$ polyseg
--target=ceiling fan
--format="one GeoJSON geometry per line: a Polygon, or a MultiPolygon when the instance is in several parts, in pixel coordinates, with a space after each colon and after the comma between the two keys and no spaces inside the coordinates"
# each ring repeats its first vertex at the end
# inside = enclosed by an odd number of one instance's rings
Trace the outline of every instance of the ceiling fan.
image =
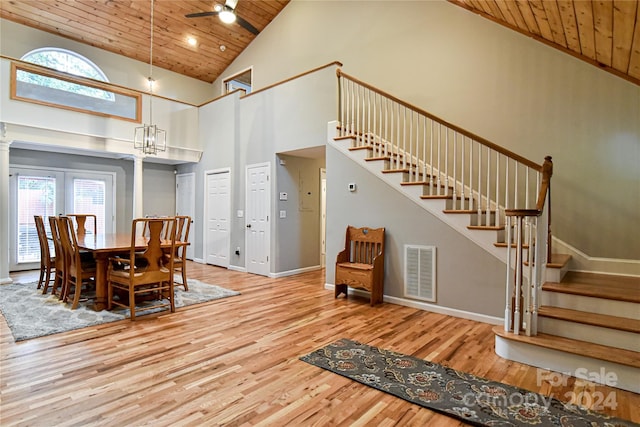
{"type": "Polygon", "coordinates": [[[235,10],[238,0],[226,0],[223,6],[217,2],[214,6],[214,11],[194,13],[185,15],[188,18],[193,18],[211,16],[217,16],[225,23],[230,24],[237,21],[238,24],[253,34],[258,36],[259,31],[252,25],[241,17],[236,14],[235,10]]]}

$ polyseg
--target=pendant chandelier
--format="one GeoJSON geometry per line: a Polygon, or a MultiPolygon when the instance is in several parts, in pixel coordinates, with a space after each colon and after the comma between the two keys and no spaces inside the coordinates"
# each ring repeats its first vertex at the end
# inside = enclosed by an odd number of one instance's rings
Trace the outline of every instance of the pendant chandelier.
{"type": "Polygon", "coordinates": [[[153,68],[153,46],[154,24],[154,0],[151,0],[150,25],[150,44],[149,75],[148,79],[149,85],[149,123],[139,127],[136,127],[134,137],[134,148],[141,150],[145,154],[155,155],[159,151],[166,151],[166,132],[153,123],[153,119],[152,115],[153,109],[153,85],[154,81],[152,76],[153,68]]]}

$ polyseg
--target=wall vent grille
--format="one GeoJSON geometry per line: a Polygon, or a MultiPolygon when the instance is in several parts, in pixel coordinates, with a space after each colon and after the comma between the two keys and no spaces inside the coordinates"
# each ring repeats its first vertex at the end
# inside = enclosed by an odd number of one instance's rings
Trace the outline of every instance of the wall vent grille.
{"type": "Polygon", "coordinates": [[[405,245],[405,257],[404,276],[405,280],[404,291],[404,296],[407,298],[417,299],[432,302],[436,301],[436,246],[427,246],[405,245]]]}

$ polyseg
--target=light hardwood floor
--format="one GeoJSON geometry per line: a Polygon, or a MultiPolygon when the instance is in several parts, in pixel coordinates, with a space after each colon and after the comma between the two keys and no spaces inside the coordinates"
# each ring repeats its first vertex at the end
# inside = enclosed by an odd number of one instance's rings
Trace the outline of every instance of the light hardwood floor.
{"type": "MultiPolygon", "coordinates": [[[[593,396],[615,396],[617,409],[605,408],[605,412],[640,423],[640,395],[565,377],[539,377],[538,369],[502,359],[494,354],[494,337],[490,325],[386,303],[372,308],[364,298],[334,299],[332,291],[326,290],[323,270],[277,279],[272,279],[189,262],[189,277],[240,291],[241,295],[158,315],[140,317],[135,323],[128,320],[15,343],[3,317],[0,321],[0,425],[59,426],[141,426],[222,425],[233,426],[264,425],[375,425],[458,426],[462,423],[300,361],[298,357],[343,337],[427,359],[468,372],[566,400],[572,396],[582,395],[585,403],[597,403],[593,396]]],[[[15,281],[37,280],[37,272],[11,274],[15,281]]]]}

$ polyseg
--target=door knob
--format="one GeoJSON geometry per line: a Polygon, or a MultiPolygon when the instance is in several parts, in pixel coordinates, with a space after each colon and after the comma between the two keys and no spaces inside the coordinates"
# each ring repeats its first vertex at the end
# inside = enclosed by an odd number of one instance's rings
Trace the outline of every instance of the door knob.
{"type": "Polygon", "coordinates": [[[246,226],[247,228],[251,228],[251,224],[247,224],[246,226]]]}

